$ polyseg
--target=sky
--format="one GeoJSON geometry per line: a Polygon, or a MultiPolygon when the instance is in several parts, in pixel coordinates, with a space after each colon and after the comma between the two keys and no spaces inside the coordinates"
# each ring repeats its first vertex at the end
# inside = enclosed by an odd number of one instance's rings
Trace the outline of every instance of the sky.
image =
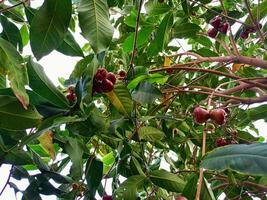
{"type": "MultiPolygon", "coordinates": [[[[66,56],[58,52],[54,51],[46,56],[41,59],[41,60],[37,62],[43,66],[46,74],[51,80],[55,85],[59,85],[58,77],[62,77],[67,79],[71,73],[77,61],[81,59],[80,57],[74,57],[66,56]]],[[[10,166],[6,165],[2,165],[0,168],[0,173],[1,177],[0,182],[0,192],[3,187],[9,174],[10,166]]],[[[267,123],[262,120],[258,120],[260,121],[255,122],[255,126],[259,129],[260,135],[261,135],[267,138],[267,123]]],[[[7,187],[5,191],[1,197],[0,195],[0,200],[11,200],[16,199],[13,190],[7,187]]],[[[86,42],[86,41],[79,33],[75,33],[75,38],[82,47],[86,42]]],[[[24,181],[15,181],[15,179],[12,179],[13,182],[16,182],[20,189],[26,189],[28,183],[24,181]]],[[[33,7],[37,7],[42,4],[43,0],[33,0],[31,3],[33,7]]],[[[32,54],[29,46],[27,46],[22,54],[27,55],[32,54]]],[[[53,200],[57,198],[50,196],[43,196],[43,199],[53,200]]],[[[18,194],[17,199],[21,199],[22,194],[18,194]]],[[[186,49],[186,44],[184,44],[184,49],[186,49]]],[[[110,187],[108,191],[111,191],[110,187]]]]}

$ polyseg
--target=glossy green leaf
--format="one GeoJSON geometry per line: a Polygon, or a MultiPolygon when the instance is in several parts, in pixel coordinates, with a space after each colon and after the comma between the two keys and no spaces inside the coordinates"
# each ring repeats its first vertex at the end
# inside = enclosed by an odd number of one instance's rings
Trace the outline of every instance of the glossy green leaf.
{"type": "Polygon", "coordinates": [[[25,66],[23,63],[23,59],[12,44],[5,40],[1,38],[0,39],[0,73],[4,73],[2,74],[8,75],[8,79],[10,80],[10,85],[14,93],[21,103],[25,109],[26,109],[29,103],[29,98],[26,92],[26,90],[24,86],[28,84],[28,80],[27,71],[25,66]]]}
{"type": "Polygon", "coordinates": [[[29,41],[29,32],[27,26],[25,24],[21,27],[20,32],[20,33],[22,40],[23,47],[27,45],[29,41]]]}
{"type": "Polygon", "coordinates": [[[36,13],[31,24],[30,31],[30,39],[32,51],[37,60],[41,59],[44,56],[48,54],[53,50],[59,47],[63,40],[70,22],[72,8],[72,4],[71,0],[46,0],[41,7],[36,13]]]}
{"type": "Polygon", "coordinates": [[[267,105],[262,105],[255,108],[252,108],[248,110],[248,115],[249,119],[255,121],[260,119],[264,119],[267,120],[267,115],[266,117],[267,109],[267,105]]]}
{"type": "MultiPolygon", "coordinates": [[[[142,28],[138,33],[137,43],[137,47],[139,47],[143,45],[144,44],[149,41],[149,37],[151,34],[153,29],[149,27],[145,27],[147,28],[142,28]]],[[[129,35],[125,40],[123,44],[123,50],[126,52],[131,52],[133,50],[134,38],[134,33],[133,33],[129,35]]]]}
{"type": "Polygon", "coordinates": [[[215,149],[207,154],[204,158],[202,165],[203,168],[213,170],[224,170],[228,169],[240,172],[245,174],[256,175],[260,176],[267,175],[267,144],[263,143],[255,143],[250,145],[242,144],[230,145],[223,147],[215,149]]]}
{"type": "Polygon", "coordinates": [[[179,38],[187,38],[194,37],[201,29],[201,27],[195,24],[191,23],[185,23],[179,24],[181,23],[176,23],[173,28],[173,29],[172,33],[174,37],[179,38]]]}
{"type": "Polygon", "coordinates": [[[162,169],[163,170],[156,170],[151,172],[150,175],[150,179],[153,183],[154,184],[167,190],[167,191],[178,192],[178,193],[182,192],[185,185],[185,183],[182,179],[177,176],[179,175],[174,174],[162,169]]]}
{"type": "Polygon", "coordinates": [[[0,127],[5,129],[14,130],[21,130],[29,128],[31,128],[38,125],[41,121],[42,117],[36,110],[33,106],[29,105],[28,109],[26,110],[25,110],[15,97],[0,95],[0,127]]]}
{"type": "Polygon", "coordinates": [[[52,104],[59,107],[64,108],[68,108],[69,104],[67,100],[63,94],[56,88],[46,75],[42,67],[42,66],[37,63],[33,62],[33,60],[29,60],[27,64],[30,87],[39,95],[45,99],[52,104]]]}
{"type": "Polygon", "coordinates": [[[1,34],[2,38],[3,38],[13,44],[15,48],[20,50],[21,52],[23,47],[21,35],[19,30],[15,24],[11,22],[5,17],[1,15],[0,18],[0,20],[3,30],[1,34]]]}
{"type": "Polygon", "coordinates": [[[138,87],[132,92],[132,98],[136,101],[142,104],[148,104],[152,103],[157,99],[161,98],[162,96],[161,92],[152,84],[148,82],[141,82],[138,87]]]}
{"type": "Polygon", "coordinates": [[[90,195],[93,199],[95,195],[97,189],[101,183],[102,178],[103,174],[103,163],[95,158],[96,157],[91,157],[87,160],[86,167],[86,172],[88,172],[85,178],[86,178],[86,180],[87,184],[90,189],[90,195]]]}
{"type": "Polygon", "coordinates": [[[122,114],[130,118],[133,107],[133,102],[130,94],[127,88],[124,83],[120,82],[119,82],[115,84],[114,90],[106,94],[110,101],[117,110],[122,114]]]}
{"type": "Polygon", "coordinates": [[[61,44],[56,50],[66,55],[71,56],[75,56],[84,57],[83,52],[79,45],[75,40],[75,39],[72,34],[68,31],[67,32],[62,43],[61,44]]]}
{"type": "Polygon", "coordinates": [[[119,188],[115,191],[115,196],[114,194],[115,200],[122,200],[120,199],[129,200],[133,200],[137,199],[138,195],[137,193],[138,189],[139,188],[143,185],[145,180],[146,180],[146,177],[141,175],[134,175],[136,176],[132,176],[128,178],[127,179],[127,180],[122,183],[119,188]]]}
{"type": "Polygon", "coordinates": [[[9,6],[2,3],[0,5],[0,9],[6,9],[8,10],[5,10],[7,11],[0,13],[11,19],[15,21],[20,23],[23,22],[24,22],[24,18],[23,13],[18,7],[15,7],[11,9],[7,9],[8,7],[9,7],[9,6]]]}
{"type": "Polygon", "coordinates": [[[99,53],[106,50],[108,47],[111,41],[113,34],[113,28],[109,20],[109,16],[108,7],[106,0],[81,0],[78,9],[79,23],[82,31],[82,35],[88,40],[91,46],[95,53],[99,53]]]}
{"type": "Polygon", "coordinates": [[[159,15],[167,12],[170,11],[171,7],[165,2],[160,2],[157,0],[152,0],[148,1],[145,5],[145,8],[148,15],[154,16],[155,15],[159,15]]]}
{"type": "Polygon", "coordinates": [[[32,164],[33,162],[29,153],[25,151],[16,149],[13,150],[7,153],[6,154],[0,151],[0,157],[1,157],[0,161],[0,165],[4,163],[4,164],[19,165],[23,165],[32,164]]]}
{"type": "Polygon", "coordinates": [[[69,155],[72,162],[72,165],[70,170],[72,178],[75,180],[79,180],[82,178],[83,172],[83,163],[82,159],[83,151],[82,147],[80,143],[77,139],[72,138],[68,137],[70,138],[67,138],[67,142],[65,144],[65,149],[68,154],[69,155]]]}
{"type": "Polygon", "coordinates": [[[170,38],[169,35],[171,29],[173,25],[173,20],[174,20],[172,11],[164,17],[160,24],[155,37],[153,41],[150,44],[147,50],[148,54],[152,56],[154,56],[158,54],[158,52],[160,52],[166,47],[168,43],[170,38]]]}
{"type": "Polygon", "coordinates": [[[160,130],[156,128],[149,126],[144,126],[139,129],[139,135],[140,139],[146,140],[148,141],[152,141],[154,142],[158,140],[162,140],[165,136],[164,132],[163,132],[160,130]]]}

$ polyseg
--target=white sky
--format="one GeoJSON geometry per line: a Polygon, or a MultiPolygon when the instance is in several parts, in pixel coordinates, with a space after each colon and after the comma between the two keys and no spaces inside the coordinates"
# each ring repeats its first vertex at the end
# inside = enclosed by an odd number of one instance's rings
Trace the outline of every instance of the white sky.
{"type": "MultiPolygon", "coordinates": [[[[66,56],[56,51],[53,52],[46,56],[41,59],[38,63],[44,67],[45,72],[55,85],[59,85],[58,77],[62,77],[67,79],[72,71],[77,61],[81,59],[80,57],[74,57],[66,56]]],[[[0,192],[3,187],[9,174],[10,166],[6,165],[2,165],[0,169],[1,178],[0,181],[0,192]]],[[[2,196],[0,196],[0,200],[12,200],[16,198],[12,189],[8,186],[2,196]]],[[[262,120],[258,120],[260,121],[255,122],[256,127],[260,129],[260,135],[267,137],[267,124],[262,120]]],[[[75,38],[81,47],[87,42],[80,34],[75,34],[75,38]]],[[[24,181],[15,181],[15,179],[11,180],[18,185],[20,189],[26,189],[28,184],[24,181]]],[[[43,0],[33,0],[31,3],[33,7],[37,7],[42,4],[43,0]]],[[[24,49],[24,54],[27,55],[32,54],[29,46],[24,49]]],[[[53,200],[57,197],[47,196],[43,196],[42,199],[53,200]]],[[[20,194],[16,197],[19,199],[23,196],[20,194]]]]}

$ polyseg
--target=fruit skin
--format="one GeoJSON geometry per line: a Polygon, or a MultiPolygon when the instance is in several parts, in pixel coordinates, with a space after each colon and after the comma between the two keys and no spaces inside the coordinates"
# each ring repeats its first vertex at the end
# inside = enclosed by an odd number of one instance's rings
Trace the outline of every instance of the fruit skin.
{"type": "Polygon", "coordinates": [[[220,27],[222,19],[220,16],[218,16],[214,17],[213,19],[211,19],[209,23],[216,29],[218,29],[220,27]]]}
{"type": "Polygon", "coordinates": [[[216,145],[217,147],[221,147],[229,144],[228,143],[224,138],[217,138],[216,141],[216,145]]]}
{"type": "Polygon", "coordinates": [[[113,84],[113,86],[116,82],[116,78],[115,75],[111,72],[110,71],[107,75],[107,79],[111,81],[113,84]]]}
{"type": "Polygon", "coordinates": [[[113,199],[111,195],[104,195],[102,199],[105,200],[112,200],[113,199]]]}
{"type": "Polygon", "coordinates": [[[193,112],[194,121],[198,124],[201,124],[206,122],[210,117],[210,115],[208,111],[198,106],[196,107],[195,108],[193,112]]]}
{"type": "Polygon", "coordinates": [[[77,101],[76,100],[77,98],[75,93],[74,92],[70,92],[72,93],[67,94],[66,98],[71,102],[77,101]]]}
{"type": "Polygon", "coordinates": [[[169,75],[173,74],[174,70],[172,69],[167,69],[166,71],[169,75]]]}
{"type": "Polygon", "coordinates": [[[104,68],[99,68],[96,73],[94,77],[95,81],[100,82],[101,82],[107,78],[107,74],[108,74],[107,70],[104,68]]]}
{"type": "Polygon", "coordinates": [[[120,70],[118,73],[120,77],[124,78],[126,75],[126,71],[124,70],[120,70]]]}
{"type": "Polygon", "coordinates": [[[249,35],[250,34],[246,31],[242,31],[244,32],[241,32],[240,37],[243,39],[247,39],[249,35]]]}
{"type": "Polygon", "coordinates": [[[211,110],[210,113],[210,118],[215,121],[216,124],[221,125],[225,124],[226,120],[226,115],[227,115],[224,109],[213,109],[215,110],[211,110]]]}
{"type": "Polygon", "coordinates": [[[188,200],[186,197],[182,196],[177,196],[179,197],[175,197],[175,200],[188,200]]]}
{"type": "Polygon", "coordinates": [[[113,83],[109,80],[107,79],[105,79],[102,81],[101,88],[104,93],[111,92],[112,91],[114,87],[113,83]]]}
{"type": "Polygon", "coordinates": [[[210,28],[212,29],[209,29],[207,33],[209,37],[214,38],[215,38],[218,32],[219,31],[214,28],[210,28]]]}
{"type": "Polygon", "coordinates": [[[229,24],[228,23],[224,23],[218,30],[223,34],[226,34],[228,30],[229,26],[229,24]]]}

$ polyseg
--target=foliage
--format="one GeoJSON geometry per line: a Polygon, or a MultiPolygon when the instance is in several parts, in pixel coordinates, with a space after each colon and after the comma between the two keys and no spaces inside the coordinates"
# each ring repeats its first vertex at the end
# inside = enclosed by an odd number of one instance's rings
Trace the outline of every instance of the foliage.
{"type": "Polygon", "coordinates": [[[45,0],[40,8],[31,8],[31,1],[7,0],[0,3],[0,22],[2,27],[0,37],[0,166],[7,163],[12,169],[6,184],[23,195],[22,199],[41,199],[41,195],[53,195],[60,199],[99,199],[111,193],[106,188],[112,188],[112,198],[129,200],[142,199],[172,199],[181,195],[190,200],[194,199],[213,200],[225,195],[227,199],[266,199],[267,179],[267,145],[259,134],[254,122],[258,120],[266,121],[267,106],[258,104],[267,101],[267,52],[267,15],[266,8],[267,0],[259,1],[223,0],[217,1],[205,0],[45,0]],[[70,77],[59,86],[54,86],[38,61],[55,50],[67,56],[80,57],[70,77]],[[112,92],[97,91],[98,81],[94,78],[99,68],[104,68],[116,75],[116,82],[107,81],[112,92]],[[27,179],[29,183],[24,191],[18,188],[14,180],[27,179]],[[89,42],[81,44],[75,39],[79,33],[89,42]],[[30,46],[32,51],[32,55],[24,55],[23,51],[30,46]],[[112,183],[107,181],[111,177],[112,183]]]}

